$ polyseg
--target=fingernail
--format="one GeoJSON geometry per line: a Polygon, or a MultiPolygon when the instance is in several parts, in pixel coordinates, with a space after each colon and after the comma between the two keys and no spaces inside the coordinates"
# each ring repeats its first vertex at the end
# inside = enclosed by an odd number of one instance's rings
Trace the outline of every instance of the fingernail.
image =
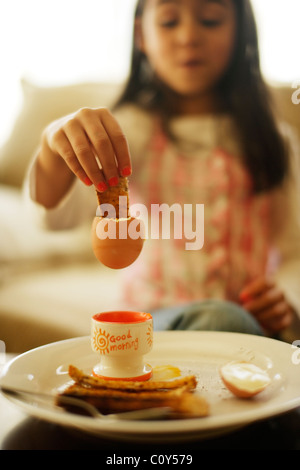
{"type": "Polygon", "coordinates": [[[241,293],[240,295],[240,299],[243,303],[247,302],[252,298],[248,295],[250,294],[245,293],[241,293]]]}
{"type": "Polygon", "coordinates": [[[96,187],[96,189],[100,192],[105,192],[107,190],[107,186],[105,182],[100,182],[96,187]]]}
{"type": "Polygon", "coordinates": [[[117,186],[118,184],[118,179],[117,177],[113,177],[109,179],[108,182],[110,186],[117,186]]]}
{"type": "Polygon", "coordinates": [[[126,166],[128,167],[124,167],[121,171],[121,175],[125,177],[131,175],[132,170],[130,166],[126,166]]]}
{"type": "Polygon", "coordinates": [[[83,181],[85,185],[90,186],[93,184],[91,180],[87,177],[85,177],[83,181]]]}

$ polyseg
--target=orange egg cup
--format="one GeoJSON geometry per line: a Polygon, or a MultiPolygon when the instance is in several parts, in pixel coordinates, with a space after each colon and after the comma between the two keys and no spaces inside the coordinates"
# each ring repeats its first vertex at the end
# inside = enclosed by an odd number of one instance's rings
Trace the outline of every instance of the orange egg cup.
{"type": "Polygon", "coordinates": [[[144,361],[144,356],[148,354],[152,349],[153,341],[153,322],[151,314],[143,312],[125,311],[112,311],[95,314],[92,318],[91,333],[91,346],[93,351],[99,356],[100,362],[93,367],[93,375],[102,379],[113,380],[145,381],[150,379],[152,375],[152,367],[144,361]]]}

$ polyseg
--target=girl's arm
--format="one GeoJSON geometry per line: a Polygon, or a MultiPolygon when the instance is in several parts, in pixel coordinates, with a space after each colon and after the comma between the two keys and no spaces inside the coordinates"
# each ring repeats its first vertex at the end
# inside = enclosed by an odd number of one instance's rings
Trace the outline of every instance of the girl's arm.
{"type": "Polygon", "coordinates": [[[75,177],[79,178],[83,183],[89,186],[93,184],[99,192],[105,191],[109,185],[117,185],[119,175],[129,176],[131,172],[131,160],[126,139],[117,121],[106,108],[83,108],[76,113],[69,115],[54,122],[47,127],[42,136],[41,146],[35,164],[35,197],[37,202],[47,208],[54,208],[68,191],[75,177]]]}

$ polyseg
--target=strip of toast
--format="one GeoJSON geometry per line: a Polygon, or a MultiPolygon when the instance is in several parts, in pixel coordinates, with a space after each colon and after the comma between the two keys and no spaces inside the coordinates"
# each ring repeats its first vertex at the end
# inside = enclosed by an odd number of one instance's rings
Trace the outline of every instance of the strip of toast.
{"type": "Polygon", "coordinates": [[[129,218],[129,198],[128,179],[124,177],[119,177],[119,181],[117,186],[108,187],[108,189],[104,192],[96,191],[98,202],[98,215],[102,217],[107,217],[107,211],[103,210],[103,204],[109,204],[115,208],[116,219],[125,218],[129,218]]]}
{"type": "MultiPolygon", "coordinates": [[[[59,400],[60,396],[71,396],[82,399],[98,408],[103,414],[122,412],[157,407],[166,407],[170,408],[176,417],[201,417],[209,415],[209,407],[206,399],[193,392],[197,384],[196,378],[193,376],[180,377],[175,379],[163,381],[150,381],[141,382],[137,381],[107,380],[84,374],[81,370],[73,366],[69,366],[69,375],[73,379],[73,383],[65,388],[57,397],[57,403],[60,404],[59,400]]],[[[60,406],[65,406],[62,402],[60,406]]]]}
{"type": "Polygon", "coordinates": [[[168,389],[175,389],[181,387],[185,387],[191,390],[196,388],[197,384],[197,381],[194,375],[180,377],[172,380],[160,381],[137,381],[115,380],[108,380],[85,374],[80,370],[72,365],[69,365],[69,376],[78,384],[84,386],[88,386],[96,388],[102,388],[118,390],[146,391],[168,389]]]}
{"type": "MultiPolygon", "coordinates": [[[[143,392],[131,392],[116,390],[108,390],[89,388],[83,387],[77,384],[73,384],[64,391],[61,395],[75,397],[83,400],[95,406],[98,410],[104,414],[114,413],[160,407],[165,407],[170,408],[177,418],[181,415],[183,417],[203,417],[209,415],[209,407],[207,401],[202,397],[184,390],[159,391],[143,392]]],[[[56,404],[60,404],[59,397],[58,395],[56,404]]],[[[65,406],[62,401],[61,405],[65,406]]]]}

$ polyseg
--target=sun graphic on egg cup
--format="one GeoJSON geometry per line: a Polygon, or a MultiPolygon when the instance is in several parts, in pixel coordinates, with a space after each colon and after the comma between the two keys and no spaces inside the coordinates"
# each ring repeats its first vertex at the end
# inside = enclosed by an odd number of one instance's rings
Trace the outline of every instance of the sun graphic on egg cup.
{"type": "Polygon", "coordinates": [[[94,350],[98,351],[99,353],[104,355],[109,353],[109,340],[110,334],[105,332],[105,329],[102,333],[102,329],[98,329],[98,331],[95,331],[93,336],[92,339],[94,350]]]}

